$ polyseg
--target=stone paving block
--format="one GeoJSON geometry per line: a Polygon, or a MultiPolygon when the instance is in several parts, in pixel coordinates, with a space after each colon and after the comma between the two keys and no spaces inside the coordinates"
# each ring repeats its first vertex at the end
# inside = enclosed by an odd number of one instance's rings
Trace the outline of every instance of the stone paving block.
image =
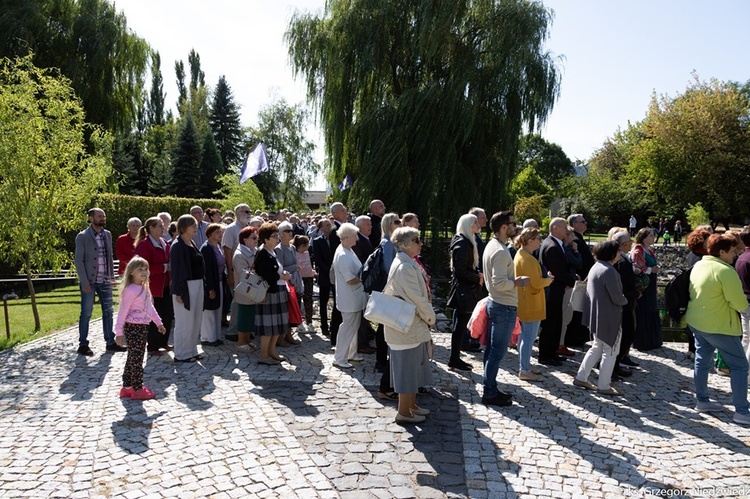
{"type": "MultiPolygon", "coordinates": [[[[622,494],[625,486],[635,488],[664,485],[727,486],[749,483],[750,458],[744,450],[750,443],[745,430],[731,422],[731,412],[710,417],[693,413],[691,364],[683,361],[684,345],[670,344],[652,353],[633,352],[643,368],[620,384],[626,395],[617,401],[572,388],[571,381],[582,352],[560,369],[549,369],[541,385],[517,382],[517,354],[510,350],[498,374],[498,382],[513,392],[516,405],[498,410],[481,405],[481,357],[466,356],[476,370],[466,377],[445,369],[450,334],[435,334],[437,358],[434,387],[418,401],[433,412],[422,426],[404,428],[393,423],[395,406],[375,399],[379,378],[370,358],[348,374],[329,367],[332,355],[321,335],[311,335],[299,346],[284,350],[296,366],[276,370],[260,369],[250,356],[239,359],[230,344],[208,349],[205,361],[188,367],[173,364],[170,354],[147,361],[145,377],[160,398],[139,404],[116,397],[125,356],[99,353],[90,359],[75,356],[75,331],[67,330],[0,354],[0,448],[7,450],[0,460],[0,495],[43,492],[46,497],[99,494],[103,497],[206,497],[206,490],[218,497],[339,497],[343,495],[382,497],[385,491],[397,497],[602,497],[622,494]],[[87,483],[89,489],[73,490],[73,483],[87,483]],[[158,489],[149,485],[159,479],[158,489]]],[[[717,398],[731,407],[728,380],[712,376],[709,383],[717,398]]],[[[94,321],[91,328],[92,348],[102,353],[100,321],[94,321]]]]}

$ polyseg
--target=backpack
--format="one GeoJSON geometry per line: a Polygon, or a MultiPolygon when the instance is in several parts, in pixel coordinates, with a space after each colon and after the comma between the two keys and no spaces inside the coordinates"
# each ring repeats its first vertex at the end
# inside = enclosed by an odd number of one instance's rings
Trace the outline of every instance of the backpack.
{"type": "Polygon", "coordinates": [[[380,244],[371,255],[370,254],[360,270],[359,274],[365,293],[371,293],[374,291],[382,292],[385,287],[387,282],[388,274],[384,269],[383,254],[383,249],[380,244]]]}
{"type": "Polygon", "coordinates": [[[668,314],[672,319],[679,320],[685,315],[690,298],[689,291],[691,269],[677,275],[670,280],[665,289],[665,303],[668,314]]]}

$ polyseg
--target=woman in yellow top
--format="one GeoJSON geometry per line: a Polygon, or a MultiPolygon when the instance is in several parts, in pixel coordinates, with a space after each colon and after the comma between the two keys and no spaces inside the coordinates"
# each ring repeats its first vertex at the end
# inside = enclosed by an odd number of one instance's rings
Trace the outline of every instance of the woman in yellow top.
{"type": "Polygon", "coordinates": [[[530,365],[532,347],[538,333],[541,321],[546,317],[546,299],[544,289],[552,283],[553,277],[549,271],[547,277],[543,277],[540,263],[532,254],[540,248],[542,242],[539,230],[535,228],[525,228],[515,241],[515,245],[518,250],[514,259],[514,265],[515,275],[528,276],[530,280],[527,286],[517,287],[518,300],[517,313],[521,328],[518,345],[519,361],[519,379],[527,381],[542,381],[541,370],[530,365]]]}
{"type": "Polygon", "coordinates": [[[711,402],[708,395],[708,375],[712,366],[714,350],[718,350],[730,369],[732,395],[735,408],[734,422],[741,424],[750,424],[750,414],[747,397],[748,381],[748,364],[741,341],[742,332],[739,314],[748,308],[748,302],[744,293],[740,279],[732,264],[737,252],[737,239],[731,234],[712,234],[708,240],[708,254],[695,264],[690,273],[690,299],[685,317],[688,326],[695,338],[696,347],[694,377],[697,402],[695,409],[699,412],[711,412],[724,410],[720,403],[711,402]]]}

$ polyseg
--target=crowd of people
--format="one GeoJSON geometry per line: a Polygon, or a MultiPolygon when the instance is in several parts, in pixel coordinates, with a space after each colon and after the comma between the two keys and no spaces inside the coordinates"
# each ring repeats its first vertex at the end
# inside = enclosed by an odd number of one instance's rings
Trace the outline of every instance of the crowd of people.
{"type": "MultiPolygon", "coordinates": [[[[284,210],[269,214],[240,203],[232,213],[196,206],[173,222],[169,213],[160,213],[142,222],[135,217],[127,221],[127,231],[113,245],[103,209],[89,210],[89,227],[76,236],[76,263],[82,295],[78,354],[93,355],[87,340],[95,293],[100,297],[106,350],[128,352],[120,397],[139,399],[153,398],[155,394],[143,385],[143,357],[173,351],[174,362],[194,363],[204,356],[198,349],[220,346],[225,340],[237,342],[237,354],[257,353],[257,364],[271,367],[290,361],[277,348],[301,344],[300,334],[317,332],[313,323],[314,304],[318,306],[320,331],[335,348],[332,365],[348,370],[374,352],[376,368],[382,373],[377,397],[399,402],[395,419],[399,423],[422,423],[430,411],[416,405],[416,396],[432,383],[432,333],[436,322],[429,271],[421,255],[419,220],[415,214],[387,213],[383,201],[373,200],[368,214],[353,217],[342,203],[332,203],[330,212],[298,215],[284,210]],[[381,291],[413,305],[414,316],[405,329],[370,322],[363,317],[370,291],[381,291]],[[256,304],[234,288],[251,271],[267,284],[265,298],[256,304]],[[364,290],[362,269],[365,264],[378,265],[387,278],[382,289],[364,290]],[[113,322],[114,258],[122,281],[117,324],[113,322]],[[313,283],[318,286],[318,304],[313,303],[313,283]]],[[[489,217],[490,238],[482,237],[489,220],[483,208],[473,208],[459,219],[449,249],[451,281],[446,303],[453,311],[449,369],[470,372],[474,366],[462,359],[462,352],[479,352],[482,347],[469,333],[470,318],[485,313],[488,325],[483,338],[483,404],[499,406],[513,405],[512,394],[499,388],[496,376],[515,331],[519,382],[543,382],[545,369],[561,367],[577,354],[567,347],[592,341],[571,384],[615,397],[622,392],[611,383],[633,374],[638,365],[629,355],[631,348],[644,351],[661,347],[663,339],[657,301],[657,276],[661,270],[652,247],[658,234],[650,226],[638,229],[632,216],[628,228],[612,227],[607,238],[590,248],[584,237],[588,225],[583,214],[551,219],[545,239],[536,220],[526,220],[519,228],[511,211],[500,211],[489,217]],[[594,368],[599,370],[596,384],[588,381],[594,368]],[[538,341],[537,364],[532,361],[533,345],[538,341]]],[[[703,413],[723,409],[708,397],[707,379],[713,364],[731,378],[736,422],[750,425],[747,396],[750,349],[750,228],[739,233],[712,234],[710,227],[700,227],[689,233],[690,299],[686,315],[689,350],[695,361],[696,410],[703,413]]]]}

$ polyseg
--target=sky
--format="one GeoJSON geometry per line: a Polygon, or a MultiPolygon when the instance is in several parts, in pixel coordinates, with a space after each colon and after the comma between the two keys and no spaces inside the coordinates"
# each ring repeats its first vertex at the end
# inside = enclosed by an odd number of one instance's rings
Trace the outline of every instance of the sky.
{"type": "MultiPolygon", "coordinates": [[[[544,0],[543,4],[554,11],[554,19],[545,48],[557,57],[562,77],[560,97],[541,133],[546,140],[559,144],[571,160],[587,160],[616,131],[644,118],[653,94],[675,96],[681,93],[698,77],[704,81],[712,79],[746,82],[750,79],[750,0],[632,0],[624,1],[590,0],[544,0]]],[[[168,103],[174,110],[177,93],[173,62],[183,59],[189,76],[187,57],[192,48],[199,54],[207,85],[213,87],[224,74],[241,109],[243,126],[255,125],[259,109],[282,97],[290,104],[306,103],[305,80],[294,77],[283,36],[295,11],[322,13],[326,0],[115,0],[116,9],[125,13],[129,28],[160,52],[168,103]]],[[[323,161],[322,136],[313,123],[308,130],[308,138],[320,144],[314,158],[323,161]]],[[[324,182],[319,178],[313,188],[324,189],[324,182]]]]}

